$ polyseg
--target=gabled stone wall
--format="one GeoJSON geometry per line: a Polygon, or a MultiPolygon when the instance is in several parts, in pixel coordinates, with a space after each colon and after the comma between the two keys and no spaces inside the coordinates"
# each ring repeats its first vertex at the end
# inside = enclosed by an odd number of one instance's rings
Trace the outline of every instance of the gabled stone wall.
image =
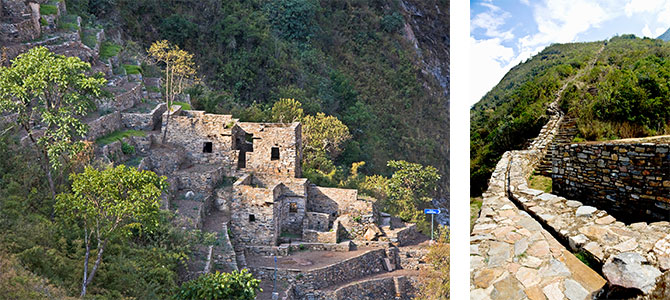
{"type": "Polygon", "coordinates": [[[610,141],[603,143],[590,143],[561,145],[555,149],[552,169],[553,190],[559,195],[572,199],[579,199],[586,204],[606,210],[621,220],[630,222],[670,220],[670,144],[664,143],[625,141],[610,141]]]}
{"type": "Polygon", "coordinates": [[[247,171],[273,176],[286,177],[301,177],[302,142],[301,129],[301,123],[282,124],[278,123],[254,123],[242,122],[238,124],[245,133],[253,135],[253,151],[246,153],[246,167],[247,171]],[[278,148],[279,159],[272,159],[272,148],[278,148]]]}

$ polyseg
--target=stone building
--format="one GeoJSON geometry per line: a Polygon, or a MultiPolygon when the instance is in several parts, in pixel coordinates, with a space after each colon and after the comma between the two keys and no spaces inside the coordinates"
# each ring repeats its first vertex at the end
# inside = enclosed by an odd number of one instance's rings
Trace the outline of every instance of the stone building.
{"type": "MultiPolygon", "coordinates": [[[[233,185],[232,196],[229,202],[231,217],[230,227],[235,241],[245,245],[274,246],[293,241],[322,242],[337,243],[339,232],[346,232],[345,226],[336,221],[343,214],[371,215],[364,220],[371,222],[375,220],[372,203],[358,199],[357,190],[317,187],[301,177],[302,140],[300,123],[259,123],[241,122],[230,115],[209,114],[202,111],[189,111],[174,107],[171,113],[167,128],[167,143],[181,145],[185,150],[186,159],[198,165],[222,167],[227,176],[239,178],[233,185]]],[[[163,115],[163,131],[167,124],[163,115]]]]}

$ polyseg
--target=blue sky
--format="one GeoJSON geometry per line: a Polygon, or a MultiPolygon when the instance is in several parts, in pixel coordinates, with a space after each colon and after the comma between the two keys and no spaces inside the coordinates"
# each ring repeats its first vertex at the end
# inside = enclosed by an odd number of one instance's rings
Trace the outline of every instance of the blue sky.
{"type": "Polygon", "coordinates": [[[670,27],[670,0],[509,0],[471,0],[470,5],[470,105],[476,103],[494,86],[498,83],[509,69],[537,53],[552,43],[561,43],[603,40],[618,34],[634,34],[638,36],[657,37],[670,27]]]}

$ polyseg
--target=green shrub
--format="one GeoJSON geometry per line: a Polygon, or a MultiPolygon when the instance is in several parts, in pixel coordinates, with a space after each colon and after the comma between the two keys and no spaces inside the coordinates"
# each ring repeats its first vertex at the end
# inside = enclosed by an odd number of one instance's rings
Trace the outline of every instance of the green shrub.
{"type": "Polygon", "coordinates": [[[181,102],[175,101],[171,104],[176,105],[180,105],[182,108],[182,110],[191,110],[191,105],[185,102],[181,102]]]}
{"type": "Polygon", "coordinates": [[[47,26],[48,24],[47,20],[43,17],[40,17],[40,24],[43,26],[47,26]]]}
{"type": "Polygon", "coordinates": [[[127,155],[134,155],[136,151],[135,152],[135,147],[127,143],[123,142],[122,143],[121,148],[123,153],[127,155]]]}
{"type": "Polygon", "coordinates": [[[54,15],[58,13],[58,7],[55,5],[46,4],[42,4],[41,6],[40,4],[40,14],[43,15],[54,15]]]}
{"type": "Polygon", "coordinates": [[[217,272],[213,274],[206,274],[201,276],[196,279],[187,282],[182,285],[179,291],[174,297],[174,299],[183,300],[210,300],[227,299],[254,300],[259,289],[260,280],[254,278],[252,274],[245,269],[241,271],[242,272],[234,271],[231,273],[221,273],[217,272]]]}
{"type": "Polygon", "coordinates": [[[90,31],[86,31],[82,33],[82,38],[81,36],[82,42],[82,43],[92,49],[96,47],[97,41],[95,33],[89,32],[90,31]]]}
{"type": "Polygon", "coordinates": [[[136,65],[123,65],[124,69],[126,70],[126,74],[129,75],[138,74],[142,73],[142,70],[140,66],[136,65]]]}
{"type": "Polygon", "coordinates": [[[385,15],[381,20],[380,23],[381,29],[387,32],[393,33],[398,31],[403,25],[404,24],[404,20],[401,14],[397,12],[393,12],[395,13],[389,15],[385,15]]]}
{"type": "Polygon", "coordinates": [[[108,41],[101,43],[100,54],[100,59],[104,60],[115,56],[120,52],[121,46],[108,41]]]}

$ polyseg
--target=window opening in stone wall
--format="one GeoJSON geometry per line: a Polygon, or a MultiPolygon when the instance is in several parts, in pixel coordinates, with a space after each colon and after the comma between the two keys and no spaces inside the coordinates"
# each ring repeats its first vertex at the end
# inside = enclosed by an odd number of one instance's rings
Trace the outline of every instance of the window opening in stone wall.
{"type": "Polygon", "coordinates": [[[249,222],[255,222],[256,218],[255,219],[255,215],[251,214],[249,216],[249,222]]]}
{"type": "Polygon", "coordinates": [[[290,203],[289,206],[289,212],[292,213],[297,213],[297,203],[290,203]]]}
{"type": "Polygon", "coordinates": [[[212,142],[205,142],[203,148],[203,153],[212,153],[213,149],[213,145],[212,142]]]}
{"type": "Polygon", "coordinates": [[[271,150],[271,160],[279,160],[280,156],[279,149],[278,147],[272,147],[271,150]]]}

